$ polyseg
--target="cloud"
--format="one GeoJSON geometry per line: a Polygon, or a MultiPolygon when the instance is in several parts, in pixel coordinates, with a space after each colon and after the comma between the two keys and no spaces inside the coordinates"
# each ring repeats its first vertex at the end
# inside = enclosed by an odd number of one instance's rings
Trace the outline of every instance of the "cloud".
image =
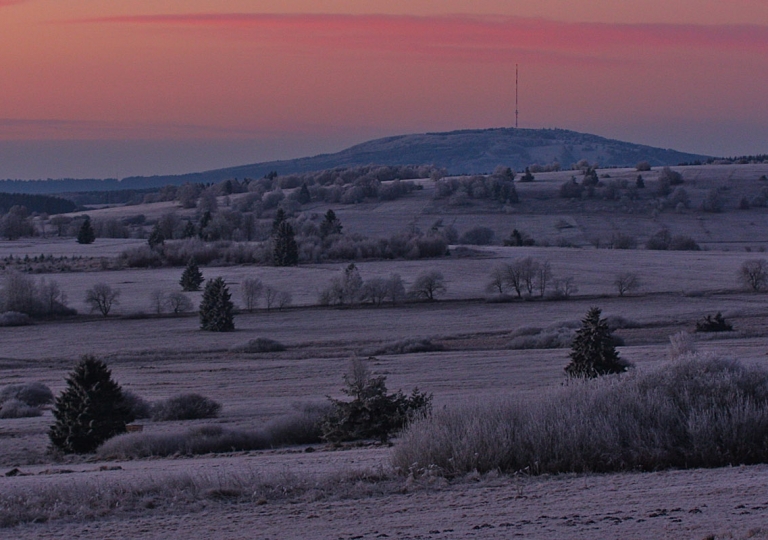
{"type": "Polygon", "coordinates": [[[545,55],[552,59],[563,61],[576,58],[594,58],[609,59],[618,55],[639,55],[651,49],[659,50],[748,51],[762,54],[768,47],[768,27],[753,25],[618,24],[594,23],[569,23],[543,19],[496,16],[416,16],[299,14],[235,14],[198,14],[121,16],[68,21],[83,24],[111,24],[127,26],[175,28],[227,36],[233,39],[245,39],[290,50],[321,50],[325,52],[366,51],[472,61],[511,59],[523,55],[545,55]]]}

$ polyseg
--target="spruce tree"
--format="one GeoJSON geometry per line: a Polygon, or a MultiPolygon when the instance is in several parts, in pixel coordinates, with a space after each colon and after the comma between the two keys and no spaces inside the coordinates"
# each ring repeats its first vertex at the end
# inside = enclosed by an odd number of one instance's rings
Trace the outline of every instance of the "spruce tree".
{"type": "Polygon", "coordinates": [[[278,208],[272,225],[272,234],[275,235],[278,231],[282,223],[286,221],[287,216],[283,208],[278,208]]]}
{"type": "Polygon", "coordinates": [[[79,230],[77,237],[77,242],[80,244],[92,244],[95,240],[95,233],[91,224],[90,218],[86,216],[84,221],[79,230]]]}
{"type": "Polygon", "coordinates": [[[594,378],[606,374],[625,372],[629,365],[620,358],[614,344],[606,319],[600,319],[601,312],[599,308],[593,307],[588,312],[574,338],[570,355],[571,363],[564,369],[568,375],[575,378],[594,378]]]}
{"type": "Polygon", "coordinates": [[[193,256],[191,257],[188,262],[186,267],[181,277],[180,281],[183,291],[198,291],[204,280],[203,276],[193,256]]]}
{"type": "Polygon", "coordinates": [[[231,296],[225,282],[221,276],[207,282],[204,291],[199,313],[200,317],[201,330],[221,332],[234,330],[233,314],[234,306],[231,300],[231,296]]]}
{"type": "Polygon", "coordinates": [[[298,264],[298,247],[295,240],[293,228],[287,221],[280,222],[280,224],[273,237],[273,261],[276,266],[294,266],[298,264]]]}
{"type": "Polygon", "coordinates": [[[308,204],[311,200],[311,194],[308,188],[306,183],[303,183],[299,193],[298,199],[300,204],[308,204]]]}
{"type": "Polygon", "coordinates": [[[148,244],[150,248],[154,248],[165,243],[165,237],[157,224],[153,228],[150,235],[148,239],[148,244]]]}
{"type": "Polygon", "coordinates": [[[343,228],[341,223],[333,210],[329,209],[326,213],[323,220],[320,225],[320,232],[322,237],[325,238],[327,236],[334,234],[341,234],[343,228]]]}
{"type": "Polygon", "coordinates": [[[92,452],[102,443],[113,436],[126,432],[126,424],[134,419],[125,402],[121,388],[111,377],[111,373],[105,363],[92,356],[85,355],[67,379],[67,388],[56,398],[53,413],[56,420],[48,433],[53,446],[67,453],[85,453],[92,452]]]}

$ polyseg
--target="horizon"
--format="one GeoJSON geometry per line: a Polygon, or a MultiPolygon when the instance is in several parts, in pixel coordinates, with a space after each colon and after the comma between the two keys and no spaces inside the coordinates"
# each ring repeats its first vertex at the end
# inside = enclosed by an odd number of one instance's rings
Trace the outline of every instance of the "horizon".
{"type": "Polygon", "coordinates": [[[249,2],[245,0],[176,0],[161,5],[145,0],[123,5],[84,0],[68,7],[51,0],[0,0],[0,67],[6,75],[0,85],[0,179],[101,178],[179,174],[336,152],[376,138],[408,134],[514,126],[514,65],[520,65],[520,128],[562,128],[632,143],[720,157],[768,153],[768,110],[761,91],[768,83],[768,7],[751,0],[737,0],[724,6],[713,0],[680,0],[671,8],[661,0],[644,0],[623,6],[605,0],[543,1],[464,0],[405,2],[330,0],[318,3],[302,0],[249,2]]]}

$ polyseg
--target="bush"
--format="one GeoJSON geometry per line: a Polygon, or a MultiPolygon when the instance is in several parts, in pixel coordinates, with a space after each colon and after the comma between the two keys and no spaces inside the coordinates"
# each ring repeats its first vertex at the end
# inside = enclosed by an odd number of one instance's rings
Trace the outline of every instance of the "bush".
{"type": "Polygon", "coordinates": [[[737,362],[712,358],[688,357],[647,372],[639,371],[616,378],[605,378],[574,383],[535,396],[440,410],[429,418],[417,420],[407,429],[393,455],[393,463],[404,474],[418,474],[425,471],[450,477],[475,471],[537,474],[579,472],[650,471],[671,468],[715,467],[768,462],[768,369],[755,367],[747,368],[737,362]]]}
{"type": "Polygon", "coordinates": [[[12,311],[7,311],[0,314],[0,327],[10,327],[31,325],[32,321],[30,317],[25,313],[23,313],[12,311]]]}
{"type": "Polygon", "coordinates": [[[651,170],[651,166],[649,162],[645,161],[640,161],[642,162],[638,162],[636,166],[636,170],[640,172],[650,171],[651,170]]]}
{"type": "Polygon", "coordinates": [[[478,245],[490,245],[493,243],[495,234],[493,230],[487,227],[476,227],[465,232],[459,239],[459,244],[478,245]]]}
{"type": "Polygon", "coordinates": [[[547,349],[566,348],[571,347],[576,330],[579,326],[579,322],[566,322],[555,324],[543,330],[538,328],[524,327],[519,329],[513,333],[511,341],[507,343],[506,348],[515,350],[536,349],[547,349]]]}
{"type": "Polygon", "coordinates": [[[121,388],[111,377],[111,372],[103,362],[91,356],[84,356],[67,379],[67,387],[56,399],[53,413],[56,421],[49,431],[49,437],[54,447],[66,453],[87,453],[92,452],[107,439],[126,431],[126,424],[133,420],[128,409],[125,405],[121,388]]]}
{"type": "Polygon", "coordinates": [[[0,403],[12,400],[17,400],[27,405],[36,407],[48,404],[54,402],[54,396],[49,387],[39,382],[34,382],[18,385],[10,385],[5,387],[0,393],[0,403]]]}
{"type": "Polygon", "coordinates": [[[141,397],[131,391],[125,390],[123,392],[123,403],[130,412],[131,416],[135,419],[146,419],[151,418],[151,405],[141,397]]]}
{"type": "Polygon", "coordinates": [[[204,396],[194,393],[182,394],[153,404],[151,410],[151,416],[154,421],[177,421],[213,418],[217,417],[221,408],[221,404],[204,396]]]}
{"type": "Polygon", "coordinates": [[[37,407],[28,405],[28,404],[16,399],[11,399],[2,403],[0,410],[0,418],[5,419],[17,418],[38,417],[42,415],[42,411],[37,407]]]}
{"type": "Polygon", "coordinates": [[[334,443],[370,438],[379,439],[384,443],[393,432],[401,429],[411,420],[419,415],[428,414],[431,409],[432,396],[414,389],[410,396],[406,396],[400,391],[394,394],[387,394],[384,376],[373,377],[364,362],[360,360],[353,360],[349,374],[344,375],[345,388],[341,392],[352,398],[351,402],[329,398],[333,406],[331,412],[325,417],[322,425],[323,439],[334,443]]]}
{"type": "Polygon", "coordinates": [[[212,453],[259,450],[269,448],[269,442],[266,434],[260,431],[253,431],[249,432],[232,430],[226,430],[219,426],[201,426],[183,433],[151,434],[141,432],[124,434],[108,441],[98,449],[98,456],[102,459],[134,459],[150,457],[162,457],[174,455],[196,455],[212,453]]]}
{"type": "Polygon", "coordinates": [[[382,345],[377,348],[369,349],[363,352],[364,355],[369,356],[395,354],[407,354],[442,351],[445,349],[443,345],[434,343],[429,339],[424,339],[412,338],[386,344],[382,345]]]}
{"type": "Polygon", "coordinates": [[[233,352],[252,353],[281,352],[286,350],[286,346],[277,341],[266,338],[257,338],[240,345],[232,347],[230,350],[233,352]]]}
{"type": "Polygon", "coordinates": [[[720,332],[733,331],[733,328],[731,324],[727,322],[720,312],[717,312],[715,316],[708,315],[701,321],[696,323],[696,332],[720,332]]]}
{"type": "Polygon", "coordinates": [[[693,337],[689,332],[682,331],[670,336],[670,345],[668,349],[668,358],[671,360],[677,360],[683,358],[684,356],[696,354],[697,350],[693,337]]]}
{"type": "Polygon", "coordinates": [[[332,405],[328,403],[304,403],[302,404],[294,404],[295,413],[278,417],[268,422],[264,429],[269,439],[271,447],[280,446],[310,444],[320,443],[322,439],[322,424],[324,419],[332,410],[332,405]]]}

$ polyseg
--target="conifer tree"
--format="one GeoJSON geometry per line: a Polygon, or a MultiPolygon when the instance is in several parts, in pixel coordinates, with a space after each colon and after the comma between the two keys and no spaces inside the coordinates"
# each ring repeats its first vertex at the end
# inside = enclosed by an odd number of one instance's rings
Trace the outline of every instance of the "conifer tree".
{"type": "Polygon", "coordinates": [[[99,445],[108,439],[126,431],[126,423],[133,420],[130,410],[125,403],[122,389],[111,377],[111,372],[104,363],[92,356],[85,355],[67,379],[67,388],[56,398],[53,413],[56,420],[48,432],[52,445],[66,453],[86,453],[94,451],[99,445]]]}
{"type": "Polygon", "coordinates": [[[306,204],[311,202],[311,194],[306,183],[303,183],[299,193],[298,199],[300,204],[306,204]]]}
{"type": "Polygon", "coordinates": [[[90,218],[86,216],[84,221],[79,230],[77,237],[77,242],[80,244],[92,244],[95,240],[95,233],[91,224],[90,218]]]}
{"type": "Polygon", "coordinates": [[[278,231],[282,223],[286,221],[287,216],[283,208],[278,208],[272,225],[272,234],[275,235],[278,231]]]}
{"type": "Polygon", "coordinates": [[[228,288],[222,277],[218,277],[207,282],[204,291],[199,313],[201,326],[201,330],[221,332],[234,330],[233,312],[234,308],[228,288]]]}
{"type": "Polygon", "coordinates": [[[204,280],[203,276],[193,256],[191,257],[188,262],[186,267],[181,277],[180,282],[183,291],[198,291],[204,280]]]}
{"type": "Polygon", "coordinates": [[[153,228],[150,235],[148,239],[148,244],[150,248],[154,248],[165,243],[165,237],[157,224],[153,228]]]}
{"type": "Polygon", "coordinates": [[[327,236],[334,234],[341,234],[343,228],[341,223],[333,210],[329,209],[326,213],[323,220],[320,225],[320,232],[322,237],[325,238],[327,236]]]}
{"type": "Polygon", "coordinates": [[[601,312],[600,308],[592,307],[588,312],[574,338],[570,355],[571,363],[564,369],[568,375],[575,378],[593,378],[607,374],[623,372],[627,370],[628,364],[620,358],[616,350],[612,336],[606,320],[600,318],[601,312]]]}
{"type": "Polygon", "coordinates": [[[298,264],[298,247],[295,240],[293,228],[287,221],[282,221],[273,236],[273,261],[276,266],[294,266],[298,264]]]}

